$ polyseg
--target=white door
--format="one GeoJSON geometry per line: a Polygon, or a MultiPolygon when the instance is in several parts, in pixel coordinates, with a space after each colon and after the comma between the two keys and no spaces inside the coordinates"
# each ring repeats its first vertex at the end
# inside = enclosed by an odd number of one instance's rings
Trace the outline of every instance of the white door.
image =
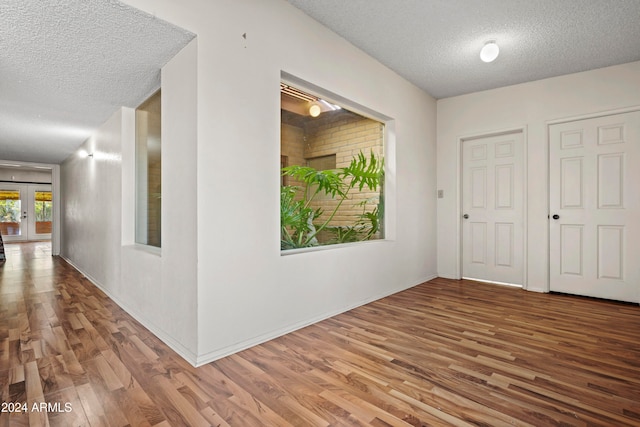
{"type": "Polygon", "coordinates": [[[38,185],[34,184],[22,184],[0,183],[0,231],[5,242],[15,242],[31,240],[46,240],[51,238],[52,218],[52,208],[51,185],[47,184],[38,185]]]}
{"type": "Polygon", "coordinates": [[[462,226],[462,274],[464,278],[519,285],[523,284],[524,223],[523,170],[523,133],[516,133],[491,136],[463,141],[462,226]]]}
{"type": "Polygon", "coordinates": [[[26,185],[22,185],[6,183],[0,183],[0,232],[5,242],[25,241],[27,238],[27,230],[26,221],[28,213],[27,210],[27,189],[26,185]]]}
{"type": "Polygon", "coordinates": [[[610,299],[634,302],[640,302],[640,112],[633,112],[551,125],[549,129],[550,153],[550,290],[554,291],[610,299]]]}
{"type": "Polygon", "coordinates": [[[35,185],[28,185],[27,192],[28,201],[27,204],[27,240],[47,240],[51,239],[52,224],[53,212],[52,195],[51,185],[47,184],[35,185]]]}

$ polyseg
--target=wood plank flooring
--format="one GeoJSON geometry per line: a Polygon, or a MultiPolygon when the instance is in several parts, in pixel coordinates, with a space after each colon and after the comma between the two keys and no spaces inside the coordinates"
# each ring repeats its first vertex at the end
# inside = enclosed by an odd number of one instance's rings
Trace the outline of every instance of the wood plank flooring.
{"type": "Polygon", "coordinates": [[[0,394],[4,412],[0,413],[0,426],[394,426],[513,426],[640,426],[640,306],[561,295],[540,294],[475,282],[436,279],[199,368],[194,369],[62,260],[51,256],[47,243],[6,244],[8,259],[0,268],[0,394]]]}

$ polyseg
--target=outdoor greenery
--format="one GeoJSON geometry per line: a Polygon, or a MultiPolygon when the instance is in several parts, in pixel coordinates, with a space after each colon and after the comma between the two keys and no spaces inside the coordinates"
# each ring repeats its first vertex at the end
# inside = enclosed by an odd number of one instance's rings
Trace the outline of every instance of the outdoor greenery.
{"type": "MultiPolygon", "coordinates": [[[[0,200],[0,222],[20,222],[21,214],[21,204],[19,200],[0,200]]],[[[35,211],[36,221],[41,222],[52,221],[52,202],[48,201],[37,201],[35,204],[35,211]]]]}
{"type": "Polygon", "coordinates": [[[52,221],[52,202],[48,201],[37,201],[35,204],[36,221],[41,222],[52,221]]]}
{"type": "Polygon", "coordinates": [[[382,217],[384,210],[382,196],[366,200],[355,204],[362,207],[362,212],[350,226],[331,226],[331,221],[344,203],[351,201],[351,191],[356,188],[361,192],[365,186],[372,191],[379,191],[384,181],[384,160],[380,159],[372,152],[368,159],[361,151],[347,167],[331,170],[317,170],[308,166],[290,166],[282,169],[282,174],[293,178],[304,185],[299,186],[287,185],[281,187],[281,250],[322,245],[318,241],[318,234],[324,230],[333,234],[334,238],[324,244],[352,242],[372,239],[381,229],[382,217]],[[328,195],[338,202],[326,218],[320,223],[315,222],[324,213],[321,208],[315,209],[311,207],[315,198],[320,194],[328,195]],[[366,209],[373,204],[373,209],[366,209]]]}
{"type": "Polygon", "coordinates": [[[19,200],[0,200],[0,222],[19,222],[21,215],[21,204],[19,200]]]}

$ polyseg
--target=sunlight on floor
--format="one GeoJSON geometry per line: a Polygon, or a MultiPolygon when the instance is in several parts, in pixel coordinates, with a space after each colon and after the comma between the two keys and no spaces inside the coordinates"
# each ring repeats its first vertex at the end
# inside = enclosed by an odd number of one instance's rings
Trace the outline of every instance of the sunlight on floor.
{"type": "Polygon", "coordinates": [[[4,244],[5,249],[6,261],[0,263],[0,295],[5,295],[18,292],[22,292],[22,285],[16,280],[27,278],[29,282],[33,283],[35,293],[53,290],[55,283],[55,277],[52,268],[55,258],[51,256],[51,241],[39,241],[37,242],[9,243],[4,244]]]}

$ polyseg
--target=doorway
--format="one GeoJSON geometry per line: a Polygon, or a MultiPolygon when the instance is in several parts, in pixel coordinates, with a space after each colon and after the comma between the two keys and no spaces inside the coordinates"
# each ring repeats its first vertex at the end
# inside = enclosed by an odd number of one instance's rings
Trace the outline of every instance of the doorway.
{"type": "Polygon", "coordinates": [[[53,220],[53,206],[52,189],[50,184],[22,184],[0,183],[0,231],[5,242],[14,242],[40,240],[51,240],[53,220]]]}
{"type": "Polygon", "coordinates": [[[550,218],[549,222],[550,250],[550,290],[566,293],[640,303],[640,271],[637,260],[640,250],[640,166],[640,111],[634,111],[549,125],[550,181],[550,218]]]}
{"type": "Polygon", "coordinates": [[[462,216],[461,220],[462,252],[462,278],[520,286],[524,285],[524,224],[525,210],[524,185],[525,177],[523,165],[524,153],[524,138],[522,130],[506,133],[462,139],[462,216]]]}

